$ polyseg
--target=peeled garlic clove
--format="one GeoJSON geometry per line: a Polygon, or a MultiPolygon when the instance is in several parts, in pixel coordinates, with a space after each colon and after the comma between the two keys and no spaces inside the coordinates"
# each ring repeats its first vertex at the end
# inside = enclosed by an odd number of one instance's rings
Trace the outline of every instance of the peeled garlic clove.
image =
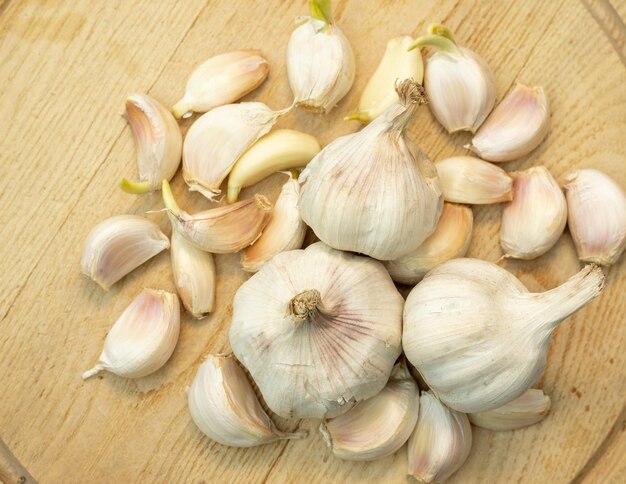
{"type": "Polygon", "coordinates": [[[526,155],[539,146],[549,131],[549,107],[547,97],[542,87],[528,87],[518,83],[513,89],[500,103],[486,120],[467,147],[483,159],[495,162],[511,161],[526,155]]]}
{"type": "Polygon", "coordinates": [[[540,422],[548,414],[551,404],[551,400],[549,396],[544,394],[542,390],[536,389],[529,389],[516,399],[501,407],[489,411],[478,413],[473,413],[468,415],[470,422],[476,426],[494,431],[509,431],[529,426],[540,422]]]}
{"type": "Polygon", "coordinates": [[[545,365],[551,332],[566,318],[595,298],[601,291],[605,281],[601,268],[590,264],[559,287],[542,293],[530,293],[517,278],[505,270],[487,261],[462,258],[445,262],[434,269],[410,292],[404,307],[403,348],[408,359],[419,371],[435,395],[450,408],[467,413],[483,412],[503,406],[521,395],[535,382],[545,365]]]}
{"type": "Polygon", "coordinates": [[[278,253],[301,248],[305,237],[307,226],[301,219],[297,204],[300,190],[300,186],[297,180],[291,177],[284,185],[273,209],[271,217],[261,236],[250,246],[243,250],[241,264],[244,271],[251,272],[256,272],[270,259],[278,253]]]}
{"type": "Polygon", "coordinates": [[[250,245],[258,239],[270,219],[272,206],[266,197],[257,194],[253,198],[228,205],[204,211],[191,215],[178,207],[172,193],[168,182],[164,180],[162,190],[164,203],[167,209],[168,215],[174,231],[178,231],[198,248],[204,251],[220,254],[236,252],[250,245]]]}
{"type": "Polygon", "coordinates": [[[513,180],[513,190],[514,196],[512,201],[504,205],[500,235],[500,242],[506,257],[511,257],[528,260],[533,259],[547,252],[556,243],[563,232],[567,219],[567,211],[566,200],[560,187],[548,170],[543,166],[537,166],[521,172],[509,173],[513,180]]]}
{"type": "Polygon", "coordinates": [[[350,120],[358,120],[364,123],[368,123],[380,115],[393,104],[399,100],[395,88],[397,80],[411,79],[421,84],[423,80],[423,66],[422,57],[419,50],[408,51],[409,46],[414,42],[410,36],[399,36],[389,40],[383,57],[375,72],[366,85],[359,102],[359,112],[346,118],[350,120]]]}
{"type": "Polygon", "coordinates": [[[504,170],[492,164],[473,157],[463,156],[454,156],[435,163],[444,195],[445,201],[476,205],[477,204],[489,204],[513,200],[513,180],[504,170]]]}
{"type": "Polygon", "coordinates": [[[209,355],[199,368],[188,393],[188,405],[192,419],[199,429],[210,438],[224,445],[239,447],[250,447],[269,443],[285,439],[298,439],[306,437],[306,432],[285,433],[278,430],[263,409],[255,394],[254,390],[243,371],[233,356],[209,355]]]}
{"type": "Polygon", "coordinates": [[[355,61],[351,46],[345,36],[332,20],[330,0],[309,0],[310,16],[305,23],[294,30],[288,42],[286,66],[290,86],[294,96],[294,103],[298,106],[315,112],[326,113],[332,110],[335,106],[349,91],[353,83],[355,75],[355,61]]]}
{"type": "Polygon", "coordinates": [[[438,400],[431,391],[421,393],[419,415],[415,429],[408,442],[408,474],[421,482],[427,483],[434,482],[441,482],[447,479],[463,465],[470,453],[472,440],[472,431],[467,415],[448,408],[438,400]]]}
{"type": "Polygon", "coordinates": [[[362,402],[344,414],[320,426],[323,437],[335,456],[347,460],[364,461],[378,459],[392,454],[404,445],[413,431],[418,417],[419,404],[418,389],[403,361],[395,366],[388,383],[380,393],[362,402]]]}
{"type": "Polygon", "coordinates": [[[140,378],[155,372],[165,364],[172,354],[178,340],[180,324],[180,310],[177,295],[165,291],[148,289],[144,289],[126,309],[115,323],[106,337],[103,350],[96,365],[81,376],[84,380],[104,370],[125,378],[140,378]]]}
{"type": "Polygon", "coordinates": [[[177,118],[186,118],[191,116],[193,112],[206,112],[215,107],[235,102],[259,86],[267,77],[269,70],[268,61],[256,50],[238,50],[214,56],[196,68],[189,78],[183,98],[171,109],[177,118]]]}
{"type": "Polygon", "coordinates": [[[231,203],[236,201],[241,189],[255,184],[275,172],[304,167],[321,149],[319,143],[316,138],[308,134],[289,129],[274,130],[261,138],[250,147],[237,161],[231,171],[228,180],[227,201],[231,203]]]}
{"type": "Polygon", "coordinates": [[[160,230],[157,224],[140,216],[130,215],[122,215],[108,218],[94,227],[89,234],[86,240],[81,261],[81,272],[100,285],[103,289],[108,290],[111,286],[140,265],[170,246],[168,238],[160,230]]]}
{"type": "Polygon", "coordinates": [[[415,284],[424,277],[426,273],[441,263],[451,259],[464,256],[468,250],[471,239],[473,224],[473,215],[471,207],[445,202],[440,219],[434,232],[414,251],[396,260],[384,262],[394,282],[406,284],[415,284]]]}
{"type": "Polygon", "coordinates": [[[565,188],[568,208],[568,226],[576,247],[579,259],[586,262],[592,262],[605,266],[611,265],[617,261],[626,246],[626,195],[617,183],[607,175],[597,170],[586,169],[572,172],[567,175],[565,188]]]}

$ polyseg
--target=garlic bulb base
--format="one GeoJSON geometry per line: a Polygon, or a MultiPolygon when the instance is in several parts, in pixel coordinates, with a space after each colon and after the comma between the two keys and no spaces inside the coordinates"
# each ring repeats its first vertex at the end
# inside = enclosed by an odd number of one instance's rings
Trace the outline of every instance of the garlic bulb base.
{"type": "Polygon", "coordinates": [[[142,182],[132,182],[123,177],[120,183],[120,188],[125,192],[131,194],[139,195],[148,193],[152,191],[152,187],[151,183],[146,181],[142,182]]]}

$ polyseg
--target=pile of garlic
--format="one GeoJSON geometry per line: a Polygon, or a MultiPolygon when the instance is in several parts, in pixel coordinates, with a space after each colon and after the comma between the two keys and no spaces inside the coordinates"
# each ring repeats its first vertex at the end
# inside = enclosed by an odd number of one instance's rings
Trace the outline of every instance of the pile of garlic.
{"type": "Polygon", "coordinates": [[[329,0],[309,0],[310,16],[293,33],[287,47],[287,72],[294,99],[291,106],[277,111],[260,102],[235,102],[261,84],[270,72],[268,62],[254,49],[217,54],[192,72],[182,99],[170,111],[149,95],[133,94],[126,101],[127,118],[136,139],[139,182],[122,180],[121,189],[137,195],[159,190],[172,232],[169,239],[154,221],[135,215],[118,215],[102,221],[88,234],[81,262],[81,271],[106,290],[162,250],[170,248],[173,285],[179,294],[144,288],[109,331],[97,363],[83,378],[105,370],[125,378],[140,378],[161,369],[173,353],[180,333],[180,302],[192,318],[203,318],[214,310],[217,278],[214,254],[242,252],[241,269],[254,274],[235,293],[229,334],[230,352],[219,355],[212,347],[187,391],[191,418],[204,434],[223,445],[245,447],[307,437],[305,430],[279,431],[270,416],[319,420],[320,436],[336,458],[363,461],[389,456],[407,444],[408,473],[423,482],[443,481],[459,469],[471,453],[472,425],[494,430],[512,430],[542,421],[550,407],[550,398],[533,387],[546,363],[551,334],[562,321],[600,294],[606,278],[601,267],[615,263],[626,246],[626,195],[616,183],[598,170],[582,169],[566,175],[565,195],[552,174],[542,165],[511,174],[493,163],[520,159],[541,144],[549,130],[549,107],[544,89],[517,84],[497,106],[494,75],[477,53],[458,45],[449,29],[435,23],[422,38],[399,36],[390,40],[380,64],[362,94],[356,114],[346,117],[367,124],[359,131],[337,138],[322,149],[315,136],[289,129],[272,130],[277,121],[296,108],[326,114],[348,93],[355,78],[355,63],[351,45],[333,20],[329,0]],[[580,261],[591,262],[557,288],[532,294],[514,276],[494,263],[466,257],[473,230],[472,205],[503,203],[500,239],[504,257],[532,260],[551,250],[568,224],[580,261]],[[461,154],[434,163],[407,135],[407,127],[426,99],[436,120],[450,133],[467,129],[474,134],[469,149],[481,158],[461,154]],[[181,164],[185,183],[213,203],[199,213],[188,213],[177,202],[169,185],[181,164]],[[278,171],[288,176],[274,205],[261,193],[239,201],[241,191],[278,171]],[[202,111],[183,138],[176,118],[187,118],[202,111]],[[405,302],[393,282],[414,285],[405,302]],[[301,249],[309,226],[319,241],[301,249]],[[417,46],[434,49],[424,62],[417,46]]]}

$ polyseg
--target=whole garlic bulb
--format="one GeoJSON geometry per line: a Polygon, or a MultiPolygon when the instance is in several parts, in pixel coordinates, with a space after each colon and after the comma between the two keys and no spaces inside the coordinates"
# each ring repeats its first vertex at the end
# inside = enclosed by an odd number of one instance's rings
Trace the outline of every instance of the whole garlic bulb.
{"type": "Polygon", "coordinates": [[[428,157],[404,135],[404,131],[419,105],[424,102],[423,89],[412,80],[404,80],[397,87],[400,100],[359,132],[338,138],[325,147],[307,166],[300,176],[303,186],[299,202],[302,218],[322,241],[334,248],[362,253],[381,260],[393,260],[415,250],[434,231],[443,206],[443,198],[435,167],[428,157]]]}
{"type": "Polygon", "coordinates": [[[400,351],[403,301],[382,264],[371,259],[338,251],[318,242],[303,250],[294,250],[277,254],[239,288],[234,298],[230,338],[231,347],[239,360],[248,370],[257,384],[269,408],[278,415],[290,418],[330,418],[346,412],[356,403],[377,394],[385,385],[400,351]]]}

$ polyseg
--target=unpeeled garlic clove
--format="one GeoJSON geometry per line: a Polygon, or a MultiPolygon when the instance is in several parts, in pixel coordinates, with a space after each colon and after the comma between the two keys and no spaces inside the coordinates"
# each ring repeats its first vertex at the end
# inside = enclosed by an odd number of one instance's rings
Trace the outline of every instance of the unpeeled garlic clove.
{"type": "Polygon", "coordinates": [[[157,224],[140,216],[130,215],[121,215],[108,218],[97,225],[91,230],[86,240],[81,261],[81,272],[99,284],[103,289],[108,290],[114,283],[151,258],[170,246],[168,238],[160,230],[157,224]]]}
{"type": "Polygon", "coordinates": [[[298,439],[306,437],[307,433],[303,431],[288,433],[279,431],[263,409],[255,393],[244,372],[232,355],[209,355],[199,368],[188,393],[188,405],[192,419],[199,429],[210,438],[224,445],[240,447],[250,447],[269,443],[285,439],[298,439]]]}
{"type": "Polygon", "coordinates": [[[528,87],[518,83],[508,95],[498,105],[477,132],[468,148],[484,159],[493,162],[502,162],[514,160],[526,155],[539,146],[549,131],[549,107],[547,97],[542,87],[528,87]]]}
{"type": "Polygon", "coordinates": [[[446,201],[473,205],[482,204],[489,204],[513,200],[513,180],[504,170],[492,164],[476,158],[467,156],[454,156],[435,163],[443,193],[446,201]]]}
{"type": "Polygon", "coordinates": [[[549,396],[544,394],[542,390],[538,389],[529,389],[516,399],[501,407],[485,412],[469,414],[468,416],[471,423],[479,427],[494,431],[509,431],[529,426],[537,423],[544,419],[550,410],[551,400],[549,396]]]}
{"type": "Polygon", "coordinates": [[[505,257],[510,257],[529,260],[540,256],[553,247],[563,232],[567,219],[567,207],[565,198],[561,188],[545,166],[536,166],[525,171],[509,173],[513,180],[513,200],[505,204],[503,209],[500,236],[500,241],[505,257]]]}
{"type": "Polygon", "coordinates": [[[186,118],[191,116],[193,112],[204,112],[221,105],[232,103],[236,101],[259,86],[267,77],[269,70],[268,61],[256,50],[238,50],[214,56],[196,68],[191,75],[187,83],[184,97],[171,109],[177,118],[186,118]]]}
{"type": "Polygon", "coordinates": [[[99,358],[98,364],[83,374],[81,378],[86,379],[104,370],[126,378],[138,378],[149,375],[162,367],[172,355],[178,340],[180,325],[180,310],[177,295],[164,291],[158,290],[144,289],[126,309],[115,323],[106,337],[103,350],[99,358]]]}
{"type": "Polygon", "coordinates": [[[567,175],[565,188],[568,208],[568,224],[580,261],[592,262],[605,266],[611,265],[617,261],[626,246],[626,195],[617,183],[607,175],[597,170],[591,169],[573,171],[567,175]]]}

